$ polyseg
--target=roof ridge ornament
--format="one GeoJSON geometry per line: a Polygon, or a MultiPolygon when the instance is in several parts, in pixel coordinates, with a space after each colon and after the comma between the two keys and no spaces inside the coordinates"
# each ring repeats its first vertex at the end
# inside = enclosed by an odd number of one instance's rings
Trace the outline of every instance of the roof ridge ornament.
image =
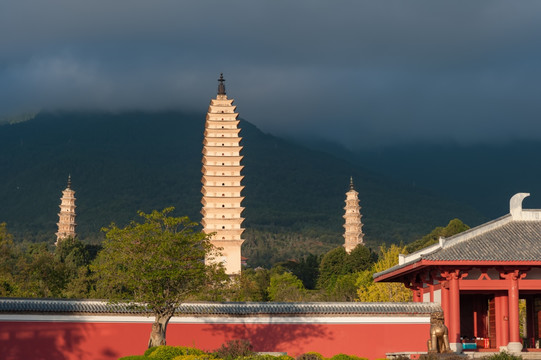
{"type": "Polygon", "coordinates": [[[529,194],[531,193],[518,193],[511,197],[510,202],[510,213],[514,221],[515,220],[523,220],[523,214],[522,203],[525,198],[531,195],[529,194]]]}

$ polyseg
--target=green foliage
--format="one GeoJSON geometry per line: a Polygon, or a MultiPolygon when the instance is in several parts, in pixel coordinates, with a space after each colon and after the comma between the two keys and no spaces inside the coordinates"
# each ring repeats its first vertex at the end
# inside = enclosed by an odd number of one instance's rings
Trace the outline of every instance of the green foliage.
{"type": "Polygon", "coordinates": [[[163,345],[159,346],[154,346],[147,349],[143,355],[147,358],[161,360],[177,359],[192,360],[211,360],[212,356],[199,349],[191,347],[177,346],[172,346],[163,345]]]}
{"type": "Polygon", "coordinates": [[[434,244],[438,242],[440,237],[449,237],[469,229],[469,226],[465,224],[459,219],[455,218],[456,219],[451,220],[446,227],[437,227],[428,234],[417,240],[411,243],[406,246],[406,252],[411,253],[417,251],[434,244]]]}
{"type": "Polygon", "coordinates": [[[508,353],[504,351],[499,353],[488,356],[483,357],[482,359],[487,360],[521,360],[523,359],[522,356],[518,355],[513,355],[508,353]]]}
{"type": "Polygon", "coordinates": [[[165,332],[169,319],[173,316],[178,305],[192,296],[214,284],[224,285],[227,278],[221,265],[215,264],[207,265],[205,259],[212,261],[217,254],[209,240],[209,236],[195,229],[197,224],[192,222],[186,217],[175,217],[167,216],[173,211],[173,207],[147,214],[138,212],[144,222],[138,223],[134,221],[122,229],[113,224],[105,229],[106,239],[101,250],[92,265],[95,275],[97,294],[110,300],[143,303],[153,312],[155,318],[150,339],[149,346],[165,343],[165,332]]]}
{"type": "Polygon", "coordinates": [[[388,248],[384,245],[380,247],[380,255],[379,259],[370,270],[366,270],[358,274],[357,283],[358,288],[357,293],[360,301],[369,302],[406,302],[411,300],[411,292],[401,283],[392,283],[388,282],[378,283],[374,283],[372,275],[375,273],[380,272],[398,264],[398,255],[405,252],[405,248],[393,245],[388,248]]]}
{"type": "Polygon", "coordinates": [[[326,296],[327,300],[336,301],[354,301],[357,297],[357,286],[356,282],[359,273],[365,271],[370,268],[377,257],[370,249],[363,245],[359,245],[348,254],[342,246],[335,248],[323,256],[320,266],[320,275],[318,279],[318,287],[326,292],[326,296]]]}
{"type": "Polygon", "coordinates": [[[309,352],[302,354],[297,357],[296,360],[324,360],[325,358],[320,354],[316,352],[309,352]]]}
{"type": "MultiPolygon", "coordinates": [[[[468,357],[464,355],[457,354],[451,353],[444,353],[442,354],[433,353],[429,354],[424,354],[419,357],[420,360],[461,360],[468,359],[468,357]]],[[[405,356],[404,355],[404,360],[409,359],[409,357],[405,356]]]]}
{"type": "Polygon", "coordinates": [[[215,352],[215,356],[222,359],[227,360],[233,360],[239,358],[239,357],[250,356],[254,354],[251,343],[247,340],[243,339],[234,339],[236,340],[231,340],[224,344],[218,349],[215,352]]]}
{"type": "Polygon", "coordinates": [[[151,346],[153,347],[149,347],[144,353],[144,356],[148,356],[157,349],[158,349],[159,346],[151,346]]]}
{"type": "Polygon", "coordinates": [[[252,269],[248,268],[242,270],[241,274],[233,284],[231,288],[229,299],[232,301],[269,301],[268,292],[267,293],[270,283],[270,272],[267,270],[262,268],[252,269]]]}
{"type": "Polygon", "coordinates": [[[284,272],[281,274],[273,274],[270,279],[270,284],[268,288],[268,294],[270,301],[281,302],[298,302],[302,301],[306,293],[306,290],[301,280],[294,275],[288,272],[284,272]]]}
{"type": "Polygon", "coordinates": [[[282,355],[275,357],[275,360],[294,360],[294,357],[286,355],[282,355]]]}
{"type": "Polygon", "coordinates": [[[315,289],[317,284],[317,280],[319,276],[319,269],[321,257],[310,253],[306,256],[301,256],[300,260],[290,260],[283,262],[278,263],[273,266],[281,266],[289,271],[296,276],[302,281],[305,288],[311,290],[315,289]]]}
{"type": "Polygon", "coordinates": [[[368,360],[367,358],[363,358],[352,355],[341,354],[337,354],[330,358],[330,360],[368,360]]]}
{"type": "Polygon", "coordinates": [[[327,289],[331,287],[336,280],[339,275],[345,274],[345,266],[347,254],[344,247],[340,246],[325,254],[322,259],[320,265],[320,274],[318,280],[318,287],[320,288],[327,289]]]}
{"type": "Polygon", "coordinates": [[[345,260],[343,272],[347,274],[355,273],[369,269],[377,260],[377,255],[371,249],[366,246],[362,245],[358,245],[347,255],[345,260]]]}
{"type": "Polygon", "coordinates": [[[175,357],[182,355],[186,355],[185,348],[172,346],[162,345],[164,346],[159,346],[153,348],[155,349],[146,356],[150,359],[161,360],[171,360],[175,357]]]}
{"type": "Polygon", "coordinates": [[[6,223],[0,223],[0,296],[11,296],[16,295],[17,282],[14,276],[16,271],[16,263],[19,255],[18,250],[14,244],[12,235],[8,233],[6,223]]]}
{"type": "MultiPolygon", "coordinates": [[[[78,234],[85,242],[97,244],[104,240],[100,229],[113,221],[120,226],[127,224],[137,210],[149,211],[173,204],[193,219],[199,219],[201,192],[201,141],[203,136],[205,113],[203,108],[201,113],[163,112],[89,113],[40,113],[27,122],[0,126],[0,162],[4,176],[0,176],[0,219],[8,222],[16,242],[50,241],[58,218],[55,209],[68,172],[72,173],[73,187],[77,192],[78,234]]],[[[241,120],[244,150],[244,181],[246,239],[242,251],[251,267],[264,266],[268,268],[274,263],[304,256],[309,252],[322,254],[343,242],[343,201],[349,177],[353,175],[360,191],[367,241],[373,246],[379,245],[374,239],[381,239],[386,242],[408,242],[456,215],[470,223],[479,222],[480,217],[464,206],[444,201],[411,186],[398,185],[387,179],[370,175],[370,170],[353,167],[350,162],[265,134],[249,123],[241,120]]],[[[292,272],[305,282],[305,287],[312,288],[299,274],[292,272]]]]}
{"type": "Polygon", "coordinates": [[[58,242],[54,252],[56,260],[62,263],[66,264],[67,268],[74,269],[84,265],[88,265],[90,262],[90,255],[86,245],[82,243],[79,239],[75,238],[69,237],[58,242]]]}
{"type": "Polygon", "coordinates": [[[66,269],[64,265],[55,260],[54,256],[48,249],[44,242],[39,244],[29,244],[24,253],[18,260],[17,266],[19,275],[19,281],[21,281],[19,288],[18,295],[24,297],[61,297],[63,288],[66,284],[66,269]]]}
{"type": "Polygon", "coordinates": [[[117,360],[144,360],[149,359],[146,356],[142,355],[129,355],[131,356],[122,357],[117,360]]]}
{"type": "Polygon", "coordinates": [[[276,356],[268,354],[253,354],[255,355],[245,356],[238,359],[241,360],[295,360],[295,358],[287,355],[282,355],[276,356]]]}
{"type": "Polygon", "coordinates": [[[351,274],[339,275],[330,289],[327,289],[327,299],[325,300],[332,301],[349,302],[357,300],[357,283],[358,273],[349,273],[351,274]]]}
{"type": "Polygon", "coordinates": [[[142,223],[132,222],[124,228],[119,228],[114,224],[105,229],[106,239],[92,267],[96,273],[98,293],[112,300],[130,300],[147,303],[150,309],[156,310],[173,307],[184,299],[200,290],[205,284],[209,270],[222,270],[208,266],[202,261],[206,254],[212,254],[213,248],[205,234],[195,230],[196,224],[191,222],[187,217],[169,217],[174,208],[167,208],[160,212],[154,210],[151,214],[138,213],[144,219],[142,223]]]}
{"type": "Polygon", "coordinates": [[[212,360],[216,359],[213,355],[209,354],[206,354],[202,353],[204,354],[194,355],[196,354],[186,355],[180,355],[173,358],[173,360],[212,360]]]}

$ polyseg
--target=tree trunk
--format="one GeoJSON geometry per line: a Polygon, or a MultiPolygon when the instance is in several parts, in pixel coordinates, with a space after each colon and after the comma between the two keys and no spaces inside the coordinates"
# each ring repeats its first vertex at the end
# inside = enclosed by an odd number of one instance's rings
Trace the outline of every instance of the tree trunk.
{"type": "Polygon", "coordinates": [[[155,313],[155,320],[152,326],[148,347],[152,347],[162,345],[166,345],[166,329],[169,321],[173,314],[173,312],[166,312],[162,313],[155,313]]]}

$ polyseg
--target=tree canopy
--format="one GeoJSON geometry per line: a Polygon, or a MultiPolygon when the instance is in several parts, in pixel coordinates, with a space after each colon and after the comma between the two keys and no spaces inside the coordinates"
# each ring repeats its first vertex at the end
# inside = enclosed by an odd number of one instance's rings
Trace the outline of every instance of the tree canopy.
{"type": "Polygon", "coordinates": [[[411,300],[411,291],[406,288],[403,283],[374,283],[373,278],[373,274],[387,269],[398,264],[398,255],[402,253],[406,253],[405,247],[401,247],[393,244],[388,248],[384,245],[381,246],[379,260],[372,266],[371,270],[366,270],[360,273],[357,279],[358,288],[357,293],[360,301],[369,302],[405,302],[411,300]]]}
{"type": "Polygon", "coordinates": [[[103,246],[93,265],[96,276],[96,287],[97,293],[113,301],[125,301],[145,304],[153,312],[155,319],[148,347],[164,344],[167,324],[178,306],[207,285],[211,279],[224,283],[227,278],[221,265],[212,261],[212,257],[216,255],[216,250],[209,241],[209,235],[196,230],[196,223],[191,222],[188,217],[172,217],[168,215],[175,209],[171,207],[160,211],[153,211],[149,214],[138,212],[143,222],[132,222],[124,228],[119,228],[114,224],[104,229],[106,236],[103,246]],[[205,257],[208,261],[209,265],[204,262],[205,257]]]}
{"type": "Polygon", "coordinates": [[[462,222],[460,219],[454,218],[456,219],[451,220],[446,227],[437,227],[433,229],[430,233],[424,236],[420,239],[414,241],[406,246],[405,249],[408,253],[411,253],[417,251],[434,244],[438,242],[440,237],[449,237],[464,231],[468,230],[470,227],[462,222]]]}

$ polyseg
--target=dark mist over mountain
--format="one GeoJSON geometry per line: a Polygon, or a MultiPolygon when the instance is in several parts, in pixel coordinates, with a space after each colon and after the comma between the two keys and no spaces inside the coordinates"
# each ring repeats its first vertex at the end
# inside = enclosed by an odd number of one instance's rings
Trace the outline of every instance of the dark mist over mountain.
{"type": "MultiPolygon", "coordinates": [[[[54,242],[60,193],[66,186],[68,174],[72,175],[72,187],[76,192],[78,233],[81,239],[96,243],[103,237],[99,229],[113,222],[122,225],[137,217],[136,212],[175,206],[177,215],[188,215],[194,221],[201,221],[201,156],[205,114],[171,112],[82,113],[42,113],[28,121],[0,126],[0,222],[7,222],[8,229],[19,240],[54,242]]],[[[356,157],[347,160],[263,133],[247,121],[241,121],[243,153],[244,196],[246,237],[243,252],[254,266],[325,251],[342,243],[344,199],[351,175],[360,194],[366,243],[374,247],[383,242],[411,242],[437,226],[443,226],[456,217],[473,226],[486,219],[473,208],[431,193],[410,181],[401,182],[391,179],[395,172],[378,166],[377,159],[356,157]]],[[[405,172],[403,164],[397,160],[396,169],[405,172]]]]}
{"type": "Polygon", "coordinates": [[[532,194],[524,202],[524,208],[541,208],[541,169],[538,158],[541,153],[541,141],[516,141],[492,144],[462,145],[455,143],[430,143],[394,146],[356,151],[351,151],[337,144],[323,141],[311,142],[302,142],[309,147],[323,151],[362,166],[396,181],[429,190],[445,198],[452,199],[474,208],[490,219],[509,213],[509,198],[519,192],[527,192],[532,194]]]}

